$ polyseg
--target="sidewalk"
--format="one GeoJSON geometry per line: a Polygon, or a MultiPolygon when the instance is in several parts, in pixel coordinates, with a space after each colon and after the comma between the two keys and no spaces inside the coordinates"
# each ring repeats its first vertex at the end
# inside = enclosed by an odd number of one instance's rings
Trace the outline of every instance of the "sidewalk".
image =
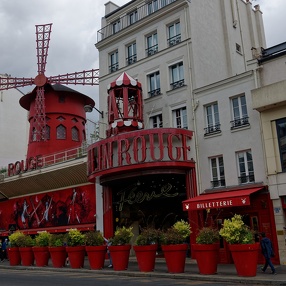
{"type": "Polygon", "coordinates": [[[258,265],[257,270],[257,276],[253,277],[238,277],[236,273],[235,266],[232,264],[220,264],[218,267],[218,273],[214,275],[200,275],[197,266],[196,261],[189,258],[186,258],[185,272],[180,274],[174,274],[168,273],[164,258],[156,258],[155,270],[152,272],[148,272],[144,273],[139,271],[137,262],[135,257],[130,257],[128,269],[124,271],[115,271],[111,268],[107,268],[108,260],[105,261],[105,268],[101,270],[90,270],[88,260],[87,258],[85,259],[84,268],[78,269],[72,269],[68,266],[61,268],[53,268],[50,261],[48,267],[40,267],[32,266],[28,267],[22,266],[10,266],[9,261],[5,261],[0,264],[0,269],[34,270],[58,272],[77,272],[81,273],[83,272],[88,273],[92,272],[96,275],[98,273],[108,275],[128,276],[139,277],[150,277],[175,279],[196,280],[216,282],[227,282],[242,283],[248,285],[254,284],[267,285],[286,285],[286,265],[276,265],[277,276],[270,274],[270,269],[267,269],[268,273],[262,273],[260,269],[261,265],[258,265]]]}

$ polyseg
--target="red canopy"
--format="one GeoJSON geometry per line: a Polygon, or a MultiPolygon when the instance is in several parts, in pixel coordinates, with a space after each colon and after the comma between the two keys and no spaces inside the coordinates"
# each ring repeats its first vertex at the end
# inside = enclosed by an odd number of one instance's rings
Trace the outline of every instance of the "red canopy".
{"type": "Polygon", "coordinates": [[[141,83],[140,83],[129,75],[127,73],[123,72],[115,81],[111,82],[108,86],[108,90],[115,87],[116,86],[123,86],[121,85],[127,86],[131,85],[132,86],[139,86],[137,87],[141,88],[141,83]]]}

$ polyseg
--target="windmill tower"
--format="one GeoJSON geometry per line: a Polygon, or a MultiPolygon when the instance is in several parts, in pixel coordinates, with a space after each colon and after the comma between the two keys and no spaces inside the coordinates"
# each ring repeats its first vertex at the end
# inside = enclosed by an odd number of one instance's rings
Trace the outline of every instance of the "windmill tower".
{"type": "Polygon", "coordinates": [[[80,146],[82,141],[85,139],[84,132],[84,125],[86,121],[84,106],[89,105],[93,108],[95,104],[92,99],[67,87],[62,86],[62,84],[99,85],[99,70],[95,69],[61,75],[47,77],[45,74],[50,38],[52,24],[45,24],[43,25],[36,25],[36,45],[38,73],[35,78],[0,77],[0,90],[4,90],[32,85],[36,86],[32,92],[27,94],[20,99],[20,105],[29,111],[29,118],[30,128],[27,158],[33,156],[56,152],[60,150],[76,147],[80,146]],[[61,125],[56,123],[61,121],[61,125]]]}

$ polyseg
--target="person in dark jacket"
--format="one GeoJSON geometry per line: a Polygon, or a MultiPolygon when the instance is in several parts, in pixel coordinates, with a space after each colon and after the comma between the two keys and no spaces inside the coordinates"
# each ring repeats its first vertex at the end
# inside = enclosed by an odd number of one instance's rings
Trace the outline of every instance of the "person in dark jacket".
{"type": "Polygon", "coordinates": [[[263,231],[261,234],[261,238],[262,237],[260,242],[262,253],[265,258],[265,264],[261,269],[264,273],[269,265],[272,271],[272,274],[276,275],[277,274],[275,269],[270,258],[274,256],[274,253],[272,243],[270,239],[266,237],[265,233],[263,231]]]}

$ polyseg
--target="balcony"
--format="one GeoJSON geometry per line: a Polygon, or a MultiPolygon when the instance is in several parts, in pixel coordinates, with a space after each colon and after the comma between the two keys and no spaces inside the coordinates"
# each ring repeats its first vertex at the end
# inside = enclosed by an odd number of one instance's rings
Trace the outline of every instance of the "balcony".
{"type": "Polygon", "coordinates": [[[161,94],[161,92],[160,88],[153,90],[148,92],[149,97],[154,97],[161,94]]]}
{"type": "Polygon", "coordinates": [[[255,182],[255,178],[254,175],[250,175],[246,176],[247,175],[238,177],[239,184],[243,184],[255,182]]]}
{"type": "Polygon", "coordinates": [[[172,89],[173,90],[181,87],[184,86],[184,79],[177,81],[170,84],[172,89]]]}
{"type": "Polygon", "coordinates": [[[175,36],[170,38],[166,41],[168,41],[168,46],[170,47],[176,45],[181,42],[181,34],[179,34],[175,36]]]}
{"type": "Polygon", "coordinates": [[[205,132],[204,136],[208,136],[214,134],[221,133],[221,129],[220,128],[221,124],[217,124],[213,125],[209,125],[208,127],[204,128],[205,132]]]}
{"type": "Polygon", "coordinates": [[[136,18],[130,18],[130,14],[127,14],[121,17],[115,22],[111,23],[99,30],[98,29],[97,36],[97,42],[99,42],[127,28],[135,23],[140,21],[145,18],[151,15],[153,15],[160,10],[165,7],[176,1],[177,0],[166,0],[164,1],[149,1],[148,3],[138,7],[137,9],[136,18]],[[150,5],[152,5],[152,9],[150,9],[150,5]],[[116,25],[116,29],[114,28],[116,25]],[[136,20],[136,22],[133,21],[136,20]]]}
{"type": "Polygon", "coordinates": [[[247,116],[243,116],[245,117],[235,119],[232,121],[230,121],[231,125],[231,130],[239,128],[248,126],[250,125],[249,122],[249,117],[247,116]]]}
{"type": "Polygon", "coordinates": [[[146,52],[147,56],[151,56],[158,52],[158,44],[153,46],[152,46],[146,49],[146,52]]]}
{"type": "Polygon", "coordinates": [[[212,188],[224,187],[225,185],[225,179],[220,179],[222,180],[217,180],[211,181],[211,184],[212,188]]]}
{"type": "Polygon", "coordinates": [[[130,65],[136,62],[137,60],[137,55],[135,54],[127,58],[126,59],[127,65],[130,65]]]}
{"type": "Polygon", "coordinates": [[[119,67],[118,63],[116,63],[114,64],[109,66],[110,73],[117,71],[119,67]]]}

